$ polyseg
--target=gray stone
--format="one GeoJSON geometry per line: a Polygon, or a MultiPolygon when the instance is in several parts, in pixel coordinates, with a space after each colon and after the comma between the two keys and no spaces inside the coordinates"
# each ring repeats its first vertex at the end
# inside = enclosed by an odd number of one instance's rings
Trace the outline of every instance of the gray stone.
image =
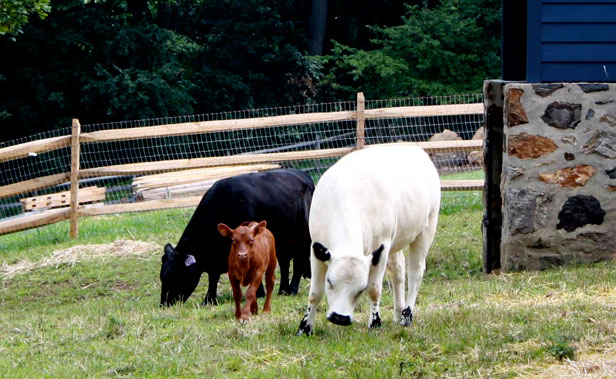
{"type": "Polygon", "coordinates": [[[601,155],[607,158],[614,159],[616,158],[616,133],[603,131],[599,131],[589,138],[589,139],[584,146],[584,152],[587,154],[593,154],[593,153],[601,155]]]}
{"type": "Polygon", "coordinates": [[[616,179],[616,167],[612,168],[614,169],[609,169],[605,171],[607,175],[608,175],[610,179],[616,179]]]}
{"type": "Polygon", "coordinates": [[[590,120],[595,114],[595,111],[591,108],[590,107],[585,118],[586,120],[590,120]]]}
{"type": "Polygon", "coordinates": [[[508,166],[505,168],[505,172],[507,181],[515,180],[516,179],[523,176],[525,174],[525,170],[522,168],[508,166]]]}
{"type": "Polygon", "coordinates": [[[562,84],[538,84],[532,86],[533,89],[536,94],[542,97],[546,97],[550,95],[557,90],[564,87],[562,84]]]}
{"type": "Polygon", "coordinates": [[[581,89],[586,93],[605,91],[609,90],[609,85],[605,84],[584,83],[580,84],[578,84],[581,89]]]}
{"type": "Polygon", "coordinates": [[[559,222],[556,226],[557,229],[563,229],[568,232],[571,232],[578,228],[588,224],[599,225],[603,223],[606,212],[601,208],[601,204],[595,197],[588,195],[579,195],[568,198],[558,215],[559,222]]]}
{"type": "Polygon", "coordinates": [[[568,128],[573,129],[580,123],[582,106],[581,104],[576,104],[553,102],[547,108],[544,114],[541,118],[544,122],[553,127],[561,129],[566,129],[568,128]]]}
{"type": "Polygon", "coordinates": [[[552,201],[554,195],[535,191],[523,189],[511,189],[505,193],[506,215],[511,235],[520,234],[528,234],[533,232],[538,228],[543,227],[547,221],[547,210],[543,205],[552,201]]]}

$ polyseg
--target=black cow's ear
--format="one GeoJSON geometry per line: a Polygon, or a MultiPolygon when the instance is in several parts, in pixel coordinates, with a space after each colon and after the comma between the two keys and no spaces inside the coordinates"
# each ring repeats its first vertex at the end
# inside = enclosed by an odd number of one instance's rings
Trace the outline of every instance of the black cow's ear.
{"type": "Polygon", "coordinates": [[[384,250],[384,246],[382,243],[381,246],[376,250],[372,253],[372,265],[376,266],[379,262],[381,257],[382,251],[384,250]]]}
{"type": "Polygon", "coordinates": [[[164,251],[165,255],[171,255],[175,253],[175,250],[171,244],[166,244],[164,247],[164,251]]]}
{"type": "Polygon", "coordinates": [[[313,245],[313,251],[316,258],[324,262],[329,260],[331,257],[331,255],[327,248],[320,243],[316,241],[313,245]]]}

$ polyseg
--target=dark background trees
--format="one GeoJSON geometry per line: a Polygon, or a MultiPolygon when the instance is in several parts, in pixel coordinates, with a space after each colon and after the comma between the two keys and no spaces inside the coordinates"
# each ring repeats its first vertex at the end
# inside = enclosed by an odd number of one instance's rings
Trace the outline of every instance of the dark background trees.
{"type": "Polygon", "coordinates": [[[48,1],[7,2],[7,4],[29,4],[30,19],[17,21],[7,10],[0,17],[0,140],[8,140],[40,131],[69,126],[71,118],[77,117],[84,123],[92,123],[351,99],[358,90],[370,98],[449,94],[480,91],[483,79],[499,77],[499,34],[500,4],[499,0],[386,0],[376,3],[363,0],[97,0],[52,0],[48,1]]]}

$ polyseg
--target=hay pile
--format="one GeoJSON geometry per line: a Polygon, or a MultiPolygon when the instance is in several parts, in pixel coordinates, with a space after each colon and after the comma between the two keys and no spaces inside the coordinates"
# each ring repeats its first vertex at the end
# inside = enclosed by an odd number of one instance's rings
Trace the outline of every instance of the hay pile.
{"type": "Polygon", "coordinates": [[[80,261],[91,259],[100,259],[132,257],[144,257],[149,256],[160,251],[160,247],[156,244],[140,241],[118,240],[109,244],[85,245],[74,246],[67,249],[56,251],[50,256],[35,262],[32,262],[26,259],[14,264],[9,265],[4,262],[0,267],[0,275],[4,280],[12,278],[17,275],[26,273],[33,270],[48,267],[57,267],[61,265],[73,266],[80,261]]]}

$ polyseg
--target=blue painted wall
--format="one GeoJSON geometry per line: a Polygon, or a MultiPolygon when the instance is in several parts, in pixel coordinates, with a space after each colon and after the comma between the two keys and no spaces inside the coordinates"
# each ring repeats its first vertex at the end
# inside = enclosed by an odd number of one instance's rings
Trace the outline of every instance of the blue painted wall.
{"type": "Polygon", "coordinates": [[[528,82],[583,81],[616,82],[616,0],[527,0],[527,57],[526,78],[528,82]]]}

